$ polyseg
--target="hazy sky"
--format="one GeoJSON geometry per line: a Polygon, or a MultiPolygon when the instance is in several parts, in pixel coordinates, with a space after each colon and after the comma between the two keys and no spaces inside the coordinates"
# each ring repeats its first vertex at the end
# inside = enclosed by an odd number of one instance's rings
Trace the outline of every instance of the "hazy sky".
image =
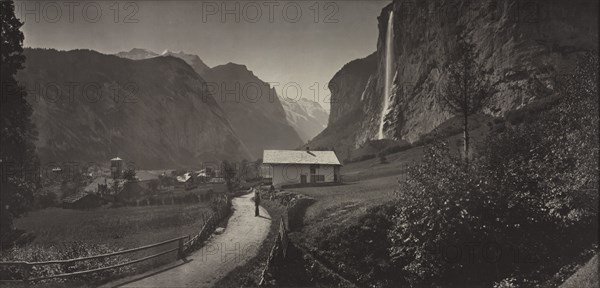
{"type": "Polygon", "coordinates": [[[346,63],[357,58],[366,57],[376,49],[377,32],[377,18],[382,8],[392,1],[136,1],[16,1],[16,15],[24,21],[25,47],[41,47],[68,50],[80,48],[97,50],[102,53],[111,54],[136,48],[144,48],[160,53],[166,49],[176,52],[182,51],[197,55],[210,67],[231,62],[245,65],[264,81],[281,83],[275,89],[291,98],[296,97],[296,83],[298,83],[303,97],[319,101],[325,108],[329,108],[324,98],[328,95],[327,82],[346,63]],[[317,86],[319,95],[317,100],[317,86]]]}

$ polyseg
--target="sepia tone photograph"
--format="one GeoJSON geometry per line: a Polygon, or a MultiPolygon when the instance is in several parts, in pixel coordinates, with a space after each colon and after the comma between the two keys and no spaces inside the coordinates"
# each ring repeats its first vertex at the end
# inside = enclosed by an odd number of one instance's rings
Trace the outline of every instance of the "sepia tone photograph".
{"type": "Polygon", "coordinates": [[[0,288],[118,287],[197,288],[282,287],[456,288],[599,288],[600,124],[599,0],[147,0],[0,0],[0,111],[0,288]]]}

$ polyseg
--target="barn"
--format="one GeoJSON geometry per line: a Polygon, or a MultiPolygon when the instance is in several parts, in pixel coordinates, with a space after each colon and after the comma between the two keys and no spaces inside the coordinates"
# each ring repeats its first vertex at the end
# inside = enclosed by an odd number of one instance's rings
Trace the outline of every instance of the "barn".
{"type": "Polygon", "coordinates": [[[93,193],[82,192],[66,197],[62,202],[62,207],[65,209],[90,209],[99,207],[106,203],[107,201],[97,195],[93,193]]]}
{"type": "Polygon", "coordinates": [[[329,183],[337,183],[341,182],[340,173],[341,164],[334,151],[312,151],[308,149],[306,150],[264,150],[263,155],[263,166],[261,169],[261,173],[265,182],[271,182],[273,186],[280,188],[283,186],[304,186],[319,185],[329,183]]]}

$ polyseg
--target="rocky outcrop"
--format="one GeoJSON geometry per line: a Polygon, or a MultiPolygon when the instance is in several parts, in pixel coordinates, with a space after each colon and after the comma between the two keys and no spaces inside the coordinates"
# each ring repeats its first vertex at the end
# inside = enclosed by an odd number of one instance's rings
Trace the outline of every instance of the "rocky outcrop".
{"type": "Polygon", "coordinates": [[[395,1],[384,8],[379,18],[379,35],[376,52],[373,56],[376,67],[370,76],[354,73],[350,64],[362,63],[365,59],[345,65],[330,83],[367,83],[359,85],[348,84],[333,92],[331,111],[329,126],[309,146],[336,146],[336,150],[346,150],[348,145],[355,148],[368,140],[377,138],[383,99],[385,64],[385,43],[389,14],[393,11],[393,53],[392,69],[393,81],[389,112],[385,117],[384,132],[385,138],[415,142],[420,136],[429,132],[452,116],[441,107],[437,96],[443,92],[447,79],[447,66],[455,60],[450,57],[456,48],[457,35],[464,33],[469,41],[474,44],[478,56],[476,60],[495,90],[491,104],[481,112],[499,116],[553,94],[561,75],[571,72],[578,56],[584,51],[597,50],[598,34],[597,19],[598,1],[518,1],[514,0],[486,1],[395,1]],[[345,126],[343,120],[354,129],[338,129],[345,126]],[[351,112],[355,119],[346,116],[351,112]],[[531,89],[532,85],[539,89],[531,89]]]}
{"type": "Polygon", "coordinates": [[[226,114],[206,89],[206,84],[190,66],[180,59],[172,57],[160,57],[135,61],[88,50],[61,51],[41,49],[25,49],[26,68],[18,73],[18,78],[28,91],[29,100],[33,107],[33,120],[39,132],[37,147],[43,163],[52,162],[105,163],[115,155],[135,164],[137,168],[200,167],[204,161],[239,160],[251,157],[230,124],[226,114]]]}

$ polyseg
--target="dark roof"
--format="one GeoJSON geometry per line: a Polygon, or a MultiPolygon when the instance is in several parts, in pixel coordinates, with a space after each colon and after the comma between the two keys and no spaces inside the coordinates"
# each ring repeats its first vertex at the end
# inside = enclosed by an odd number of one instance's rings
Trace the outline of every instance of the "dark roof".
{"type": "Polygon", "coordinates": [[[100,198],[100,197],[94,194],[83,191],[73,195],[71,195],[63,199],[63,202],[66,203],[74,203],[88,196],[96,197],[100,198]]]}

